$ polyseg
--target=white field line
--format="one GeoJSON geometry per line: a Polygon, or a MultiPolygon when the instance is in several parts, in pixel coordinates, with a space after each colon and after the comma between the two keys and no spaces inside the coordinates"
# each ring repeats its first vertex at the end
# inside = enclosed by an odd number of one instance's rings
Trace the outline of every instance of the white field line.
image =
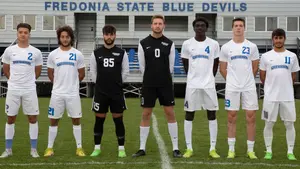
{"type": "Polygon", "coordinates": [[[157,119],[154,113],[152,113],[152,125],[153,131],[156,141],[158,145],[160,156],[162,161],[161,165],[162,169],[172,169],[172,167],[170,159],[167,152],[165,144],[159,132],[158,126],[157,119]]]}

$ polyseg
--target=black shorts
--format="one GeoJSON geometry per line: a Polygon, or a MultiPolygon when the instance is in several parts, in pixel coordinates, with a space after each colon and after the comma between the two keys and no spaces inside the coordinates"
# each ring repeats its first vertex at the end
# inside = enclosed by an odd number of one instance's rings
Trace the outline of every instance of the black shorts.
{"type": "Polygon", "coordinates": [[[158,98],[161,106],[174,106],[175,104],[173,88],[173,86],[169,86],[167,87],[142,87],[141,102],[141,106],[150,108],[155,107],[156,99],[158,98]]]}
{"type": "Polygon", "coordinates": [[[127,109],[125,101],[125,98],[123,94],[121,95],[111,96],[111,97],[104,94],[95,94],[93,101],[92,110],[96,113],[107,113],[109,108],[110,108],[110,112],[115,113],[122,113],[127,109]]]}

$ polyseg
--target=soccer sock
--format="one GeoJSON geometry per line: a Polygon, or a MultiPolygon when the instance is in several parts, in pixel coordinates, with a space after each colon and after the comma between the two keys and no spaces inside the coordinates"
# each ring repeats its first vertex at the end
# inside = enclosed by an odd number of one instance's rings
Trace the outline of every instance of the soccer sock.
{"type": "Polygon", "coordinates": [[[168,128],[171,139],[172,140],[173,150],[178,150],[178,129],[177,122],[173,123],[168,123],[168,128]]]}
{"type": "Polygon", "coordinates": [[[192,130],[193,124],[192,126],[192,121],[185,120],[184,123],[184,130],[185,138],[187,149],[193,150],[192,147],[192,130]]]}
{"type": "Polygon", "coordinates": [[[29,131],[30,139],[31,147],[32,149],[36,149],[37,147],[38,131],[38,122],[34,123],[29,123],[29,131]]]}
{"type": "Polygon", "coordinates": [[[103,130],[103,126],[105,121],[105,117],[103,118],[98,117],[96,116],[94,128],[94,139],[95,149],[100,149],[101,139],[102,141],[103,130]]]}
{"type": "Polygon", "coordinates": [[[254,150],[254,145],[255,141],[253,141],[247,140],[248,152],[254,152],[254,151],[253,148],[254,150]]]}
{"type": "Polygon", "coordinates": [[[149,134],[150,126],[146,127],[140,126],[140,150],[145,150],[146,146],[147,139],[149,134]]]}
{"type": "Polygon", "coordinates": [[[273,134],[273,130],[274,122],[267,122],[266,120],[264,130],[264,138],[266,149],[267,152],[272,153],[272,146],[273,134]]]}
{"type": "Polygon", "coordinates": [[[113,118],[115,125],[115,130],[118,141],[118,145],[121,146],[125,147],[124,146],[125,140],[125,129],[123,121],[123,116],[117,118],[113,118]]]}
{"type": "Polygon", "coordinates": [[[15,131],[15,124],[10,124],[6,123],[5,130],[6,147],[6,150],[11,150],[12,148],[12,144],[15,131]]]}
{"type": "Polygon", "coordinates": [[[293,153],[294,146],[295,140],[295,135],[296,135],[295,133],[294,122],[285,121],[284,123],[286,127],[286,137],[288,149],[288,153],[293,153]]]}
{"type": "Polygon", "coordinates": [[[53,146],[55,139],[57,135],[57,133],[58,127],[56,126],[49,126],[48,141],[48,148],[53,148],[53,146]]]}
{"type": "Polygon", "coordinates": [[[233,151],[234,153],[235,149],[235,146],[236,138],[228,138],[229,151],[233,151]]]}
{"type": "Polygon", "coordinates": [[[73,134],[76,141],[77,148],[82,148],[82,138],[81,125],[73,125],[73,134]]]}
{"type": "Polygon", "coordinates": [[[212,150],[216,150],[215,149],[217,138],[218,126],[216,118],[215,120],[209,120],[209,124],[210,140],[210,151],[212,150]]]}

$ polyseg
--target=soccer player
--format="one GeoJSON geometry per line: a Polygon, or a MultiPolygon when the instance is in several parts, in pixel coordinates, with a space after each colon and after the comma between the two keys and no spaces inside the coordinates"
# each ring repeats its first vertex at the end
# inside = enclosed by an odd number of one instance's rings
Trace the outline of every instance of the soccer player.
{"type": "Polygon", "coordinates": [[[1,154],[0,158],[5,158],[12,155],[12,147],[13,139],[15,131],[15,123],[17,115],[21,104],[22,104],[24,114],[28,116],[29,126],[29,131],[31,147],[31,156],[35,158],[40,157],[37,151],[38,127],[37,117],[39,114],[38,98],[37,97],[35,80],[40,76],[43,61],[42,54],[40,50],[30,45],[29,42],[31,27],[28,23],[21,23],[17,25],[17,35],[18,43],[14,45],[7,48],[2,56],[3,68],[4,73],[8,80],[8,89],[6,98],[6,102],[5,111],[7,115],[7,122],[5,128],[6,150],[1,154]]]}
{"type": "Polygon", "coordinates": [[[255,124],[256,126],[255,118],[256,110],[258,110],[258,100],[256,91],[255,78],[254,78],[258,71],[259,55],[258,49],[256,45],[248,40],[244,38],[245,24],[245,20],[240,18],[235,18],[232,22],[233,39],[228,42],[222,46],[221,51],[219,56],[220,62],[220,72],[226,81],[225,98],[225,108],[228,112],[228,139],[229,149],[227,158],[235,158],[236,126],[237,113],[240,107],[240,100],[242,100],[242,109],[246,111],[247,129],[248,138],[247,143],[248,147],[247,156],[251,159],[257,159],[257,158],[254,152],[255,134],[255,124]]]}
{"type": "Polygon", "coordinates": [[[284,29],[275,29],[272,34],[272,39],[274,48],[270,51],[263,54],[261,58],[260,67],[260,78],[264,86],[264,98],[262,114],[262,119],[265,120],[264,134],[264,138],[266,149],[265,159],[270,160],[272,159],[272,151],[273,129],[274,124],[276,121],[279,112],[282,120],[286,128],[286,138],[288,150],[287,153],[287,158],[290,160],[296,160],[293,152],[295,140],[295,132],[294,123],[296,119],[295,101],[294,97],[293,84],[296,79],[296,74],[299,70],[299,65],[297,55],[285,49],[284,44],[286,39],[286,35],[284,29]]]}
{"type": "Polygon", "coordinates": [[[82,137],[80,119],[82,117],[82,113],[81,102],[79,94],[79,82],[83,80],[85,76],[85,70],[84,57],[81,52],[76,49],[72,47],[74,43],[74,32],[70,26],[63,26],[57,30],[57,36],[59,47],[53,51],[49,54],[47,63],[48,69],[48,76],[50,80],[53,84],[53,87],[48,112],[48,116],[50,119],[50,123],[48,137],[48,147],[45,151],[44,157],[48,157],[54,155],[53,146],[55,139],[57,135],[59,118],[61,119],[66,108],[67,110],[68,116],[72,118],[73,128],[73,134],[75,138],[77,147],[76,155],[81,156],[86,156],[82,148],[82,137]]]}
{"type": "Polygon", "coordinates": [[[94,139],[95,147],[93,152],[90,156],[96,156],[100,155],[101,151],[100,146],[103,133],[103,127],[107,112],[109,107],[110,108],[115,126],[115,130],[119,146],[119,150],[118,157],[126,157],[124,145],[125,141],[125,129],[123,121],[123,113],[126,108],[125,99],[123,93],[123,83],[127,77],[129,73],[129,68],[128,57],[126,51],[116,46],[114,43],[116,36],[116,28],[111,25],[107,25],[102,28],[104,42],[103,46],[97,49],[91,54],[90,65],[90,70],[92,74],[93,79],[96,83],[92,109],[95,113],[96,116],[94,128],[94,139]]]}
{"type": "Polygon", "coordinates": [[[143,108],[142,119],[140,125],[140,149],[132,156],[135,157],[143,156],[147,153],[145,151],[146,143],[150,128],[150,120],[153,108],[158,97],[161,106],[163,104],[166,117],[167,117],[169,133],[171,137],[173,148],[173,157],[182,157],[181,153],[178,148],[178,128],[173,107],[175,105],[173,89],[173,85],[171,73],[173,72],[175,57],[175,46],[173,42],[162,34],[165,27],[165,20],[163,16],[159,15],[153,15],[151,22],[152,34],[140,41],[138,48],[138,57],[139,61],[140,69],[143,75],[142,93],[141,100],[141,105],[143,108]]]}
{"type": "Polygon", "coordinates": [[[215,87],[215,76],[217,72],[219,62],[218,57],[220,49],[218,42],[206,36],[206,32],[209,26],[208,21],[204,18],[199,17],[192,22],[195,33],[195,37],[189,39],[184,42],[182,46],[181,55],[186,73],[187,73],[187,83],[185,99],[184,106],[184,110],[186,111],[184,124],[184,130],[187,149],[183,157],[188,158],[193,155],[192,140],[192,123],[194,116],[196,110],[207,110],[207,117],[209,121],[210,141],[210,148],[209,155],[213,158],[218,158],[220,157],[217,153],[215,148],[217,139],[217,128],[216,111],[219,107],[218,104],[218,100],[215,87]]]}

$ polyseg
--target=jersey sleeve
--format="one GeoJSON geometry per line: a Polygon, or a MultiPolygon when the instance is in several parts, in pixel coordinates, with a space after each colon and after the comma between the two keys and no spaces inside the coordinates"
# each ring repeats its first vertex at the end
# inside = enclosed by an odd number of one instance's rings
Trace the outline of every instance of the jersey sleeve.
{"type": "Polygon", "coordinates": [[[263,54],[261,57],[259,67],[260,70],[266,71],[266,67],[265,62],[264,60],[266,59],[264,59],[265,55],[263,54]]]}
{"type": "Polygon", "coordinates": [[[6,64],[10,64],[10,54],[11,56],[9,48],[6,48],[2,56],[2,62],[6,64]]]}
{"type": "Polygon", "coordinates": [[[252,61],[260,59],[259,58],[259,51],[256,44],[255,46],[254,44],[253,48],[253,52],[250,57],[250,58],[252,61]]]}
{"type": "Polygon", "coordinates": [[[53,60],[53,53],[51,53],[48,55],[47,62],[47,67],[50,68],[54,69],[55,65],[54,61],[53,60]]]}
{"type": "Polygon", "coordinates": [[[129,65],[128,56],[125,50],[124,53],[124,54],[122,62],[122,81],[124,82],[127,78],[129,74],[129,65]]]}
{"type": "Polygon", "coordinates": [[[138,58],[140,70],[142,74],[144,74],[145,66],[145,60],[144,51],[142,46],[139,42],[138,51],[138,58]]]}
{"type": "Polygon", "coordinates": [[[38,66],[43,65],[43,56],[40,50],[38,50],[36,55],[35,62],[35,66],[38,66]]]}
{"type": "Polygon", "coordinates": [[[218,42],[216,42],[215,47],[214,55],[214,59],[219,58],[220,52],[220,47],[218,42]]]}
{"type": "Polygon", "coordinates": [[[226,51],[224,44],[221,48],[221,50],[219,54],[219,60],[223,62],[227,62],[228,60],[228,55],[226,51]]]}
{"type": "Polygon", "coordinates": [[[94,53],[93,51],[90,58],[90,71],[92,78],[92,82],[96,82],[97,72],[97,65],[94,53]]]}
{"type": "Polygon", "coordinates": [[[175,53],[176,55],[175,50],[175,45],[173,42],[170,50],[169,58],[169,62],[170,72],[173,73],[175,60],[175,53]]]}
{"type": "Polygon", "coordinates": [[[299,66],[299,62],[297,58],[297,56],[294,57],[295,59],[293,63],[291,71],[294,72],[298,72],[300,70],[299,66]]]}
{"type": "Polygon", "coordinates": [[[85,67],[84,58],[83,54],[80,52],[78,54],[77,68],[80,69],[85,67]]]}
{"type": "Polygon", "coordinates": [[[186,41],[185,41],[182,46],[181,51],[181,58],[189,59],[188,45],[186,41]]]}

